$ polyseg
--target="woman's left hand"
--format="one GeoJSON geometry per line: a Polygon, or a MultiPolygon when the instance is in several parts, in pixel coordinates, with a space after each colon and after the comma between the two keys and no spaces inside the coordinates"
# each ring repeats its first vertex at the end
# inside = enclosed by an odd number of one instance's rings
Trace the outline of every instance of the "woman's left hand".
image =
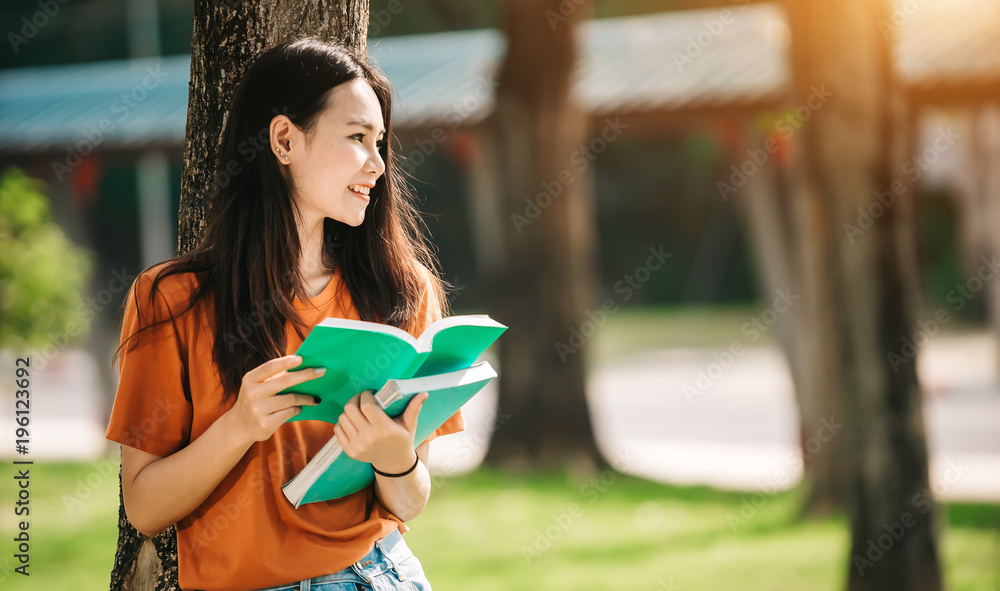
{"type": "Polygon", "coordinates": [[[333,429],[345,453],[351,458],[372,464],[378,470],[392,474],[404,472],[412,466],[415,455],[414,442],[418,415],[424,402],[429,397],[426,392],[419,393],[410,400],[404,413],[395,419],[389,417],[378,404],[373,395],[375,390],[368,390],[350,398],[344,411],[333,429]]]}

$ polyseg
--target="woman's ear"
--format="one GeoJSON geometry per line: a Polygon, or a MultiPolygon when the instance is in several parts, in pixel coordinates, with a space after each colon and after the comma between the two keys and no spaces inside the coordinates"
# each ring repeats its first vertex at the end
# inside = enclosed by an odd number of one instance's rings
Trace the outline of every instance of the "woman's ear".
{"type": "Polygon", "coordinates": [[[301,146],[301,133],[286,115],[277,115],[271,121],[269,131],[269,139],[270,149],[277,159],[280,164],[290,164],[292,156],[293,146],[301,146]]]}

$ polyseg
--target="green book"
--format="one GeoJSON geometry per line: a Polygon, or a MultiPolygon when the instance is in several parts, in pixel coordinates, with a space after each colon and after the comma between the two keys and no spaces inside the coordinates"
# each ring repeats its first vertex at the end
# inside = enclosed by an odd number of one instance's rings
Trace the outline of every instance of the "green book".
{"type": "Polygon", "coordinates": [[[295,353],[304,359],[294,371],[323,366],[328,371],[322,376],[283,390],[279,394],[291,392],[314,395],[320,398],[320,404],[313,406],[303,406],[301,412],[288,421],[317,420],[335,424],[350,397],[367,390],[378,390],[390,379],[403,379],[439,374],[467,368],[473,364],[507,328],[486,315],[458,315],[440,319],[433,323],[417,338],[398,328],[384,324],[337,318],[328,318],[314,326],[295,353]]]}
{"type": "MultiPolygon", "coordinates": [[[[421,407],[414,442],[422,442],[436,430],[497,375],[490,363],[483,361],[466,368],[441,374],[408,379],[390,379],[373,397],[389,416],[397,417],[403,413],[413,396],[421,392],[428,392],[428,397],[421,407]]],[[[347,456],[334,435],[296,476],[281,487],[286,498],[297,508],[303,504],[340,498],[367,487],[376,479],[372,465],[347,456]]]]}
{"type": "MultiPolygon", "coordinates": [[[[496,375],[491,366],[484,362],[473,365],[507,328],[486,315],[459,315],[441,319],[433,323],[417,338],[398,328],[382,324],[339,318],[328,318],[314,326],[295,353],[304,360],[293,372],[315,367],[326,367],[326,373],[322,376],[283,390],[279,394],[294,392],[320,397],[320,404],[313,406],[303,406],[301,412],[287,421],[312,420],[336,423],[349,399],[360,392],[374,390],[389,395],[382,389],[394,379],[397,388],[401,380],[430,378],[431,382],[415,382],[421,388],[387,406],[386,412],[395,417],[402,413],[413,394],[428,390],[432,395],[421,408],[414,445],[421,443],[496,375]]],[[[371,465],[337,453],[339,446],[334,436],[299,474],[283,486],[289,499],[297,507],[304,503],[335,499],[362,489],[375,479],[371,465]]]]}

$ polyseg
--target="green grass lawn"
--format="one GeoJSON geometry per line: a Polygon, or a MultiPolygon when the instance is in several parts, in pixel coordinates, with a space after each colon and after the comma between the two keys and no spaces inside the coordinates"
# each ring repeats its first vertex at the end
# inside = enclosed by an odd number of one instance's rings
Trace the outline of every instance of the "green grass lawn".
{"type": "MultiPolygon", "coordinates": [[[[756,515],[734,533],[727,520],[750,495],[699,488],[678,488],[606,473],[603,484],[582,478],[535,474],[512,474],[482,470],[438,483],[427,510],[412,523],[406,540],[423,562],[436,591],[565,589],[622,590],[829,590],[842,589],[847,567],[847,532],[843,518],[809,522],[796,522],[797,490],[770,497],[756,515]]],[[[38,463],[32,469],[31,578],[7,574],[12,567],[14,515],[9,509],[0,513],[4,541],[0,549],[0,588],[41,590],[68,589],[106,589],[116,543],[117,473],[103,479],[91,464],[38,463]],[[88,495],[68,511],[66,502],[78,493],[88,495]]],[[[1000,588],[1000,505],[947,505],[942,541],[949,590],[988,591],[1000,588]]],[[[0,477],[0,496],[8,505],[15,494],[12,477],[0,477]]]]}

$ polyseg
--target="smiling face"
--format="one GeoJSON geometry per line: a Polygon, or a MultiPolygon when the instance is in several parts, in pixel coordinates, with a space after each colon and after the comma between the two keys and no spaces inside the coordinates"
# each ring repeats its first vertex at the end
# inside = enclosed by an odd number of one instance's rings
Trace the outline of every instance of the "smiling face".
{"type": "MultiPolygon", "coordinates": [[[[279,157],[278,161],[287,165],[287,176],[291,184],[292,192],[307,226],[322,222],[323,218],[328,217],[352,226],[358,226],[363,222],[370,199],[366,194],[386,170],[378,148],[384,143],[384,128],[380,104],[370,85],[360,77],[334,88],[329,95],[326,109],[318,115],[310,132],[304,135],[293,126],[284,132],[277,130],[278,145],[288,150],[289,160],[279,157]]],[[[289,121],[283,115],[274,119],[289,121]]],[[[272,135],[276,125],[272,121],[272,135]]]]}

